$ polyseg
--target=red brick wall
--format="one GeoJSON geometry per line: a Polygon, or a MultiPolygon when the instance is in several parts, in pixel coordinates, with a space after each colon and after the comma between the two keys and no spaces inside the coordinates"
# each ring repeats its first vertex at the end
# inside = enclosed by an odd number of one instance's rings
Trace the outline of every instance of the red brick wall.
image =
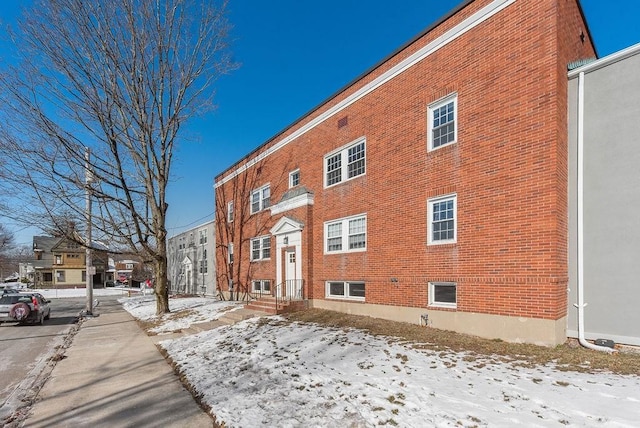
{"type": "MultiPolygon", "coordinates": [[[[567,180],[566,67],[569,61],[594,55],[589,39],[581,43],[578,30],[584,27],[575,0],[520,0],[428,57],[268,157],[261,167],[259,184],[271,182],[272,203],[276,203],[286,189],[286,173],[300,167],[301,183],[314,193],[315,205],[269,218],[268,212],[251,218],[273,225],[284,214],[305,222],[303,258],[304,273],[312,299],[324,298],[326,280],[366,280],[366,303],[426,307],[428,281],[453,281],[458,283],[458,311],[553,319],[560,319],[566,312],[567,256],[567,180]],[[363,136],[367,137],[366,175],[325,189],[323,185],[323,155],[363,136]],[[324,222],[362,213],[367,215],[367,251],[343,255],[323,253],[324,222]],[[458,95],[458,143],[428,153],[427,149],[427,105],[455,91],[458,95]],[[451,193],[457,193],[457,243],[444,245],[427,245],[427,199],[451,193]],[[338,119],[347,117],[348,125],[338,128],[338,119]]],[[[491,1],[483,0],[472,3],[412,45],[278,137],[285,137],[491,1]]],[[[275,239],[272,240],[272,263],[260,263],[255,274],[275,276],[275,239]]]]}

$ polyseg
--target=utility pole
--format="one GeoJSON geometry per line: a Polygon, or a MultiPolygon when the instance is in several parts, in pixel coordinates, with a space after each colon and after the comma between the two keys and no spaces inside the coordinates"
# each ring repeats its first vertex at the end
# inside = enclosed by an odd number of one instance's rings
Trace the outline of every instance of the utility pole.
{"type": "Polygon", "coordinates": [[[93,309],[93,274],[96,272],[92,262],[92,252],[91,248],[92,244],[92,226],[91,201],[93,177],[90,167],[90,150],[87,146],[85,153],[85,188],[86,208],[85,212],[86,220],[86,242],[85,246],[86,256],[86,299],[86,315],[92,315],[93,309]]]}

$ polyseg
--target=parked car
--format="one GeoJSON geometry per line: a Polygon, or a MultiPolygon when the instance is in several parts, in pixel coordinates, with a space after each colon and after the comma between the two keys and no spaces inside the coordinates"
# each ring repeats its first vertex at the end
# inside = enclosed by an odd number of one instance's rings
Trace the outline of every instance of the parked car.
{"type": "Polygon", "coordinates": [[[49,319],[51,310],[49,303],[51,302],[38,293],[19,293],[15,292],[11,293],[2,294],[0,298],[0,323],[5,322],[18,322],[21,324],[29,323],[42,325],[44,321],[49,319]]]}
{"type": "Polygon", "coordinates": [[[105,286],[108,287],[112,287],[116,286],[116,283],[113,281],[109,280],[105,282],[105,286]]]}

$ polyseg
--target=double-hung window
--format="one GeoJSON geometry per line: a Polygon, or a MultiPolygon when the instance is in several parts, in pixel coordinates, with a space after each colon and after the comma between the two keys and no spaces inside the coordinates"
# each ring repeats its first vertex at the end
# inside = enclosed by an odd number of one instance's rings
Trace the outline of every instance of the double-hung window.
{"type": "Polygon", "coordinates": [[[429,299],[429,306],[438,307],[453,308],[457,308],[457,287],[456,283],[450,282],[430,282],[428,291],[429,299]]]}
{"type": "Polygon", "coordinates": [[[325,186],[328,187],[354,178],[365,174],[366,170],[366,142],[365,138],[361,138],[356,141],[340,149],[325,156],[324,164],[325,166],[325,186]]]}
{"type": "Polygon", "coordinates": [[[270,188],[269,184],[264,186],[251,192],[251,215],[265,209],[270,206],[270,188]]]}
{"type": "Polygon", "coordinates": [[[233,222],[234,218],[234,202],[232,201],[227,203],[227,222],[229,223],[233,222]]]}
{"type": "Polygon", "coordinates": [[[366,251],[367,224],[366,215],[361,215],[332,221],[325,223],[325,253],[332,253],[366,251]]]}
{"type": "Polygon", "coordinates": [[[334,298],[358,300],[365,300],[365,283],[360,281],[326,281],[326,298],[334,298]]]}
{"type": "Polygon", "coordinates": [[[434,150],[443,146],[455,143],[457,140],[457,95],[454,94],[433,104],[428,107],[428,122],[429,136],[428,138],[429,150],[434,150]]]}
{"type": "Polygon", "coordinates": [[[202,259],[204,260],[199,261],[199,273],[203,274],[207,274],[208,272],[208,264],[206,259],[202,259]]]}
{"type": "Polygon", "coordinates": [[[268,259],[270,258],[270,236],[264,236],[251,239],[251,260],[254,261],[268,259]]]}
{"type": "Polygon", "coordinates": [[[428,244],[438,244],[455,243],[457,239],[457,195],[449,195],[428,200],[428,244]]]}
{"type": "Polygon", "coordinates": [[[300,181],[300,171],[301,170],[297,169],[296,170],[289,173],[289,188],[292,188],[299,185],[300,181]]]}

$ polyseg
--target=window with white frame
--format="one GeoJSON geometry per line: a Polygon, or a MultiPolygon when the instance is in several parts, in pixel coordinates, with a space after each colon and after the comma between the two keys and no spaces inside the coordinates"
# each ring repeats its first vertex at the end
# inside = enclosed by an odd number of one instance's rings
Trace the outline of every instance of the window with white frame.
{"type": "Polygon", "coordinates": [[[270,236],[264,236],[251,239],[251,259],[252,261],[268,259],[270,258],[270,245],[271,241],[270,236]]]}
{"type": "Polygon", "coordinates": [[[443,146],[455,143],[457,140],[457,95],[455,94],[428,106],[429,150],[433,150],[443,146]]]}
{"type": "Polygon", "coordinates": [[[234,259],[234,248],[233,243],[229,243],[227,248],[228,254],[228,263],[231,264],[233,263],[234,259]]]}
{"type": "Polygon", "coordinates": [[[206,247],[203,251],[202,256],[202,260],[200,260],[200,267],[199,272],[202,273],[206,274],[208,273],[208,269],[207,252],[206,247]]]}
{"type": "Polygon", "coordinates": [[[349,299],[356,300],[365,300],[365,283],[361,281],[326,281],[326,297],[329,298],[349,299]]]}
{"type": "Polygon", "coordinates": [[[202,259],[204,260],[199,261],[199,273],[202,274],[207,274],[208,272],[208,264],[206,259],[202,259]]]}
{"type": "Polygon", "coordinates": [[[269,207],[270,205],[270,187],[271,186],[267,185],[255,190],[251,192],[251,214],[256,213],[269,207]]]}
{"type": "Polygon", "coordinates": [[[234,218],[234,205],[233,201],[227,203],[227,222],[229,223],[233,222],[234,218]]]}
{"type": "Polygon", "coordinates": [[[438,244],[455,243],[457,239],[457,195],[449,195],[441,197],[428,200],[428,244],[438,244]]]}
{"type": "Polygon", "coordinates": [[[366,170],[366,140],[362,138],[355,142],[341,149],[326,156],[324,161],[325,167],[325,186],[328,187],[353,178],[365,174],[366,170]]]}
{"type": "Polygon", "coordinates": [[[429,299],[428,304],[433,307],[456,308],[457,306],[457,284],[453,282],[430,282],[428,293],[429,299]]]}
{"type": "Polygon", "coordinates": [[[202,244],[206,244],[208,239],[207,238],[207,230],[205,229],[199,231],[199,243],[202,244]]]}
{"type": "Polygon", "coordinates": [[[335,220],[325,223],[325,253],[331,253],[366,251],[366,238],[367,222],[366,215],[360,215],[358,216],[335,220]]]}
{"type": "Polygon", "coordinates": [[[271,281],[269,280],[253,280],[252,283],[252,292],[257,293],[270,293],[271,291],[271,281]]]}
{"type": "Polygon", "coordinates": [[[292,188],[299,185],[300,181],[300,170],[298,169],[289,173],[289,188],[292,188]]]}

